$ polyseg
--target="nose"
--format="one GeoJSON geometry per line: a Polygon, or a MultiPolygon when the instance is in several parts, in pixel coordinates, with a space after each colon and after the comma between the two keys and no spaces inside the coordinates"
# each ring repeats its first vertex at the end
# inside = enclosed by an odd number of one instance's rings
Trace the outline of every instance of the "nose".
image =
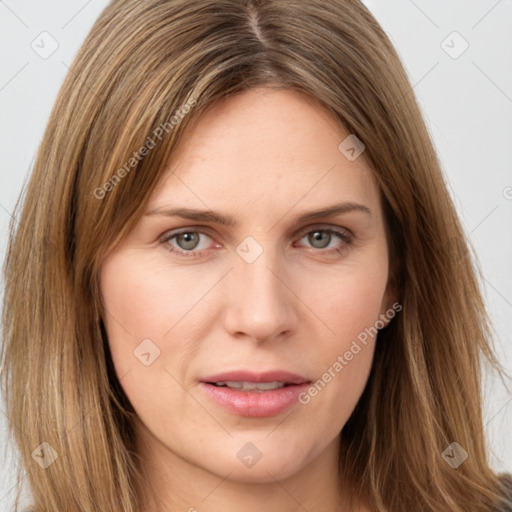
{"type": "Polygon", "coordinates": [[[297,331],[299,317],[297,309],[299,300],[293,292],[293,280],[286,270],[286,266],[275,250],[265,247],[260,256],[252,264],[235,254],[235,262],[233,270],[227,275],[225,301],[222,316],[225,330],[231,335],[237,338],[247,338],[259,342],[271,341],[288,336],[297,331]]]}

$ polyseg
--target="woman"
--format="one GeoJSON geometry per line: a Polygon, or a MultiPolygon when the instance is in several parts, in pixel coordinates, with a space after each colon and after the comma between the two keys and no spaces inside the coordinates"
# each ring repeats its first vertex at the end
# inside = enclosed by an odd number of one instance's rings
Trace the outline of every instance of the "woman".
{"type": "Polygon", "coordinates": [[[484,360],[500,371],[493,352],[484,307],[461,227],[440,171],[440,166],[401,62],[382,29],[364,6],[357,1],[116,1],[105,9],[87,37],[60,92],[41,145],[7,258],[4,314],[3,383],[9,417],[33,494],[33,511],[204,511],[232,510],[441,511],[457,512],[511,510],[510,480],[493,472],[487,459],[480,398],[480,371],[484,360]]]}

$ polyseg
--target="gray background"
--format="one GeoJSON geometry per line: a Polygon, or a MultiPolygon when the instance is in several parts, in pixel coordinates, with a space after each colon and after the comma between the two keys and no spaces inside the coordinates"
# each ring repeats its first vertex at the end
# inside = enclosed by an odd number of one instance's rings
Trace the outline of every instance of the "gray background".
{"type": "MultiPolygon", "coordinates": [[[[512,37],[512,0],[364,0],[366,4],[383,26],[400,53],[410,77],[441,159],[456,205],[483,269],[482,281],[490,314],[496,330],[496,348],[507,369],[512,369],[511,323],[512,309],[512,37]]],[[[29,172],[55,97],[75,54],[96,18],[107,2],[103,0],[76,1],[62,0],[0,0],[0,247],[2,262],[7,240],[7,228],[16,199],[29,172]],[[50,55],[44,54],[57,44],[58,48],[50,55]]],[[[489,441],[493,466],[500,471],[512,471],[512,398],[496,378],[489,376],[486,390],[485,411],[485,432],[489,441]]],[[[13,473],[12,456],[5,431],[5,418],[0,404],[0,445],[3,461],[0,466],[0,510],[9,510],[12,499],[13,473]]]]}

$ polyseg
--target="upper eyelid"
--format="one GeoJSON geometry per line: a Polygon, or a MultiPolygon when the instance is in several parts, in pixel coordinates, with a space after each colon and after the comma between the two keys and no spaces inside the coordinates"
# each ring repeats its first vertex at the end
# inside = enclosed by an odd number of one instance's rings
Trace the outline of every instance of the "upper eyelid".
{"type": "MultiPolygon", "coordinates": [[[[213,230],[208,226],[198,225],[194,225],[181,228],[176,228],[172,230],[166,231],[161,237],[165,237],[188,232],[197,232],[211,236],[210,233],[213,230]]],[[[317,223],[309,226],[306,226],[300,229],[296,230],[296,234],[303,234],[315,229],[322,230],[339,230],[347,232],[352,234],[352,231],[346,227],[337,225],[317,223]]]]}

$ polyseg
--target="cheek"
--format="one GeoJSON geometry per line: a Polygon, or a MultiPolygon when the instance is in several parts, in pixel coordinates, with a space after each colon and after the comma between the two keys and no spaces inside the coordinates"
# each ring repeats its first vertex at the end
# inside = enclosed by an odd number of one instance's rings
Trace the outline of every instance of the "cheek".
{"type": "Polygon", "coordinates": [[[199,323],[189,321],[201,308],[200,302],[214,283],[214,276],[191,276],[190,272],[177,268],[163,268],[163,264],[152,258],[138,258],[137,254],[119,255],[114,254],[103,264],[101,276],[101,286],[104,309],[104,319],[113,351],[117,350],[119,344],[136,344],[147,338],[154,340],[158,344],[165,344],[178,332],[186,327],[191,333],[199,323]]]}
{"type": "Polygon", "coordinates": [[[166,328],[170,327],[169,311],[173,311],[179,304],[179,293],[175,293],[180,283],[165,281],[155,270],[151,271],[143,262],[120,256],[113,256],[103,264],[101,277],[101,285],[106,321],[113,328],[120,327],[135,337],[161,336],[166,328]]]}
{"type": "MultiPolygon", "coordinates": [[[[386,309],[387,261],[384,257],[382,261],[375,260],[374,264],[354,265],[340,268],[321,281],[308,280],[303,287],[303,296],[308,297],[308,303],[312,305],[312,311],[325,324],[326,345],[339,350],[348,349],[350,342],[362,333],[362,339],[366,330],[373,328],[386,309]]],[[[326,351],[332,354],[332,349],[326,351]]]]}
{"type": "MultiPolygon", "coordinates": [[[[184,382],[189,360],[197,341],[204,338],[209,324],[206,315],[207,305],[200,302],[215,283],[216,276],[195,276],[178,268],[165,268],[151,257],[142,258],[134,250],[123,253],[113,254],[103,263],[100,279],[104,309],[103,316],[110,350],[116,373],[126,394],[136,409],[158,401],[162,397],[181,397],[179,382],[184,382]]],[[[145,414],[151,416],[159,412],[150,407],[145,410],[145,414]]]]}
{"type": "Polygon", "coordinates": [[[334,431],[345,423],[356,405],[366,384],[371,368],[380,316],[385,310],[384,300],[387,280],[387,261],[376,261],[375,265],[354,266],[332,276],[332,286],[327,290],[326,280],[322,280],[322,285],[314,286],[310,282],[307,287],[310,303],[314,305],[314,314],[323,321],[322,335],[315,338],[314,362],[318,372],[315,382],[301,398],[301,403],[311,410],[319,422],[331,425],[334,431]]]}
{"type": "Polygon", "coordinates": [[[379,314],[382,295],[375,295],[375,290],[356,287],[352,290],[346,287],[346,294],[337,298],[337,307],[326,306],[325,310],[331,313],[325,316],[326,322],[335,334],[319,337],[313,358],[317,370],[316,379],[298,400],[323,427],[324,431],[334,435],[341,430],[353,411],[365,387],[372,365],[376,336],[375,323],[379,314]]]}

